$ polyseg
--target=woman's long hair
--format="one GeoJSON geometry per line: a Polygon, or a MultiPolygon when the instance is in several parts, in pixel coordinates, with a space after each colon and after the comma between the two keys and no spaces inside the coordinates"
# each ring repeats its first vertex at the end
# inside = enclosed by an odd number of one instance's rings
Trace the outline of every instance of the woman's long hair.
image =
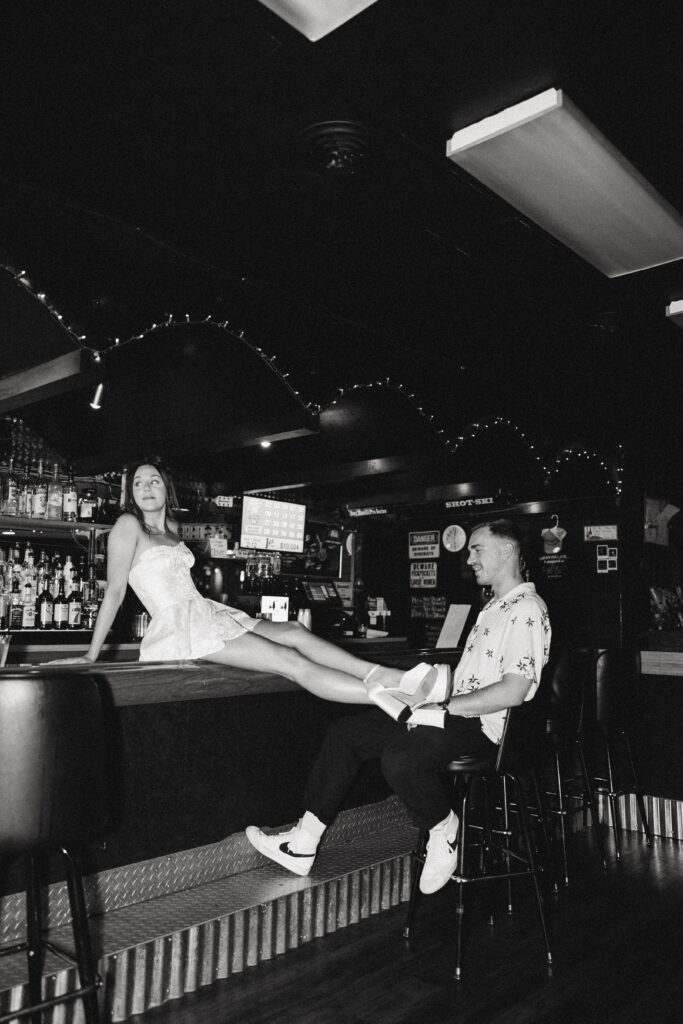
{"type": "Polygon", "coordinates": [[[151,535],[150,529],[145,522],[142,511],[135,501],[133,493],[133,484],[135,475],[140,466],[151,466],[157,471],[163,482],[167,493],[164,528],[167,529],[169,523],[177,524],[178,520],[175,511],[179,506],[174,482],[168,467],[157,459],[141,459],[125,468],[124,499],[121,511],[130,513],[136,517],[145,533],[151,535]]]}

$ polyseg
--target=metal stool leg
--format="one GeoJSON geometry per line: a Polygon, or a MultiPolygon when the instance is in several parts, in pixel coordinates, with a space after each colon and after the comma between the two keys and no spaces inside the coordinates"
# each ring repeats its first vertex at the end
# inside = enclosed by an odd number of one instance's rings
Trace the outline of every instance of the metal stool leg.
{"type": "Polygon", "coordinates": [[[546,804],[539,781],[537,770],[532,770],[532,781],[536,803],[540,830],[543,843],[543,848],[545,852],[546,863],[552,871],[553,888],[557,892],[558,886],[554,868],[554,861],[547,824],[548,816],[546,804]]]}
{"type": "Polygon", "coordinates": [[[543,899],[538,879],[538,867],[535,857],[526,807],[524,803],[524,795],[518,778],[516,775],[514,779],[519,806],[519,816],[523,839],[530,869],[533,876],[533,881],[537,906],[546,949],[546,959],[548,964],[552,965],[552,955],[543,904],[543,899]]]}
{"type": "Polygon", "coordinates": [[[644,833],[646,837],[647,846],[652,846],[652,834],[649,825],[646,813],[645,804],[642,792],[637,776],[634,758],[628,732],[624,730],[624,740],[631,771],[634,791],[638,808],[640,818],[644,833]]]}
{"type": "Polygon", "coordinates": [[[607,870],[607,860],[603,837],[598,816],[597,804],[590,776],[588,772],[583,745],[579,737],[576,741],[579,754],[583,778],[584,786],[590,808],[592,823],[602,865],[604,870],[607,870]]]}
{"type": "Polygon", "coordinates": [[[458,890],[456,909],[456,961],[454,971],[454,979],[458,981],[462,979],[463,920],[464,914],[464,885],[466,849],[466,839],[470,793],[471,789],[471,779],[465,783],[465,791],[463,795],[458,840],[457,886],[458,890]]]}
{"type": "Polygon", "coordinates": [[[563,783],[561,762],[560,758],[559,751],[555,751],[554,762],[557,790],[558,813],[561,849],[562,855],[562,871],[564,878],[564,885],[568,887],[569,881],[566,835],[566,824],[565,820],[567,813],[563,783]]]}
{"type": "Polygon", "coordinates": [[[609,741],[605,738],[607,764],[608,797],[610,809],[611,822],[615,846],[615,853],[617,861],[621,860],[620,836],[621,830],[620,818],[618,813],[617,796],[614,778],[611,747],[609,741]]]}
{"type": "Polygon", "coordinates": [[[428,839],[428,830],[422,829],[419,833],[416,848],[413,855],[412,862],[412,870],[411,889],[409,903],[405,922],[402,933],[404,938],[409,938],[414,918],[418,897],[419,899],[419,882],[424,862],[424,858],[428,839]]]}
{"type": "Polygon", "coordinates": [[[97,990],[99,984],[91,942],[83,886],[82,874],[79,863],[75,856],[63,849],[67,870],[67,882],[72,920],[73,933],[81,987],[90,989],[82,995],[86,1024],[100,1024],[100,1019],[97,990]]]}
{"type": "MultiPolygon", "coordinates": [[[[37,854],[28,854],[26,858],[26,924],[29,991],[31,1005],[40,1004],[42,997],[42,974],[43,960],[41,895],[39,861],[37,854]]],[[[43,1015],[39,1011],[30,1015],[31,1024],[40,1024],[43,1015]]]]}

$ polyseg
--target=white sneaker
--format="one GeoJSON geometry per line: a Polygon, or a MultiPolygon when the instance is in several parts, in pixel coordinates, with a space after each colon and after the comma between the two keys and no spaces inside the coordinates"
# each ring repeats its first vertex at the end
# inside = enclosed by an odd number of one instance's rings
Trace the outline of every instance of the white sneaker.
{"type": "Polygon", "coordinates": [[[451,878],[456,868],[458,856],[458,841],[459,819],[454,813],[447,824],[430,830],[425,860],[419,883],[419,890],[425,894],[431,894],[440,890],[451,878]]]}
{"type": "Polygon", "coordinates": [[[274,834],[268,834],[255,826],[246,827],[245,834],[251,844],[258,852],[298,875],[303,876],[308,875],[312,867],[317,851],[317,843],[311,836],[302,829],[300,820],[295,827],[285,832],[274,834]]]}

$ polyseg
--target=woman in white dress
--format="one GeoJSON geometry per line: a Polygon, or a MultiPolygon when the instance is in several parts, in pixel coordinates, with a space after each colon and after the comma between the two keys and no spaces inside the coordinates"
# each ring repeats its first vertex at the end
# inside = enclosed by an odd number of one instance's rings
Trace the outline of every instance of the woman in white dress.
{"type": "Polygon", "coordinates": [[[234,667],[279,674],[324,699],[346,703],[377,704],[395,719],[404,721],[411,717],[413,704],[446,701],[450,688],[449,667],[421,664],[406,672],[363,660],[317,636],[297,622],[276,622],[253,618],[246,613],[203,597],[197,590],[189,572],[195,558],[179,537],[177,522],[171,510],[177,505],[173,480],[161,464],[142,463],[127,473],[124,511],[111,530],[108,538],[107,585],[88,651],[84,657],[60,660],[59,664],[80,664],[96,662],[129,583],[152,617],[140,647],[140,661],[164,661],[202,659],[234,667]]]}

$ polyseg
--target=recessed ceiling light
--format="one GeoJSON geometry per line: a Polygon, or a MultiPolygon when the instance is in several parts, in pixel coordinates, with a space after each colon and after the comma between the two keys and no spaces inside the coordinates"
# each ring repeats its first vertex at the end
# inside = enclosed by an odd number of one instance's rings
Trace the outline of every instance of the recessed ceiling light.
{"type": "Polygon", "coordinates": [[[373,4],[377,0],[260,0],[263,4],[312,41],[316,41],[329,33],[373,4]]]}

